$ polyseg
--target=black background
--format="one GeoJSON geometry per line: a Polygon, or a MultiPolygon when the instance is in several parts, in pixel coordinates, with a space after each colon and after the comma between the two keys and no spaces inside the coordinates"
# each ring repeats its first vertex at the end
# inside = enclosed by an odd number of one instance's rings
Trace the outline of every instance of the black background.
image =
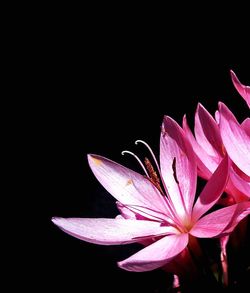
{"type": "Polygon", "coordinates": [[[123,271],[117,267],[116,262],[126,258],[139,249],[138,245],[116,246],[99,246],[82,242],[60,231],[50,220],[52,216],[73,217],[115,217],[118,213],[115,206],[115,199],[104,190],[94,177],[87,163],[86,156],[89,152],[99,154],[138,170],[137,164],[131,157],[121,157],[121,151],[127,149],[140,153],[144,150],[134,145],[135,139],[142,139],[149,143],[158,156],[160,126],[164,114],[169,115],[181,123],[182,116],[186,113],[191,125],[197,102],[201,102],[211,113],[215,112],[219,100],[225,102],[241,121],[250,113],[246,104],[233,87],[228,70],[233,69],[243,83],[250,84],[248,55],[244,44],[236,33],[205,29],[197,30],[198,22],[192,26],[183,25],[179,28],[173,23],[167,23],[165,19],[150,22],[150,17],[138,21],[136,16],[104,16],[101,11],[92,10],[90,17],[87,10],[82,15],[54,13],[49,19],[45,18],[38,30],[37,54],[34,66],[39,73],[34,84],[36,101],[32,115],[37,122],[35,131],[38,135],[35,141],[37,154],[33,157],[38,170],[35,174],[33,202],[41,214],[42,229],[37,244],[42,244],[35,254],[41,258],[43,266],[38,276],[37,285],[56,290],[66,289],[70,292],[117,292],[123,290],[150,292],[164,292],[172,279],[159,270],[146,273],[132,273],[123,271]]]}

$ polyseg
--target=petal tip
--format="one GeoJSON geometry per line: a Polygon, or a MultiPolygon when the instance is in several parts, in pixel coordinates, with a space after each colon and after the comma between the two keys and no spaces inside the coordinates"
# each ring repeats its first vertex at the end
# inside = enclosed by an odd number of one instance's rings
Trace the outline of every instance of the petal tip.
{"type": "Polygon", "coordinates": [[[231,69],[230,70],[231,77],[232,77],[236,76],[235,72],[231,69]]]}
{"type": "Polygon", "coordinates": [[[97,166],[101,165],[102,161],[99,156],[92,154],[88,154],[87,156],[89,164],[97,166]]]}
{"type": "Polygon", "coordinates": [[[59,226],[61,221],[63,218],[59,217],[52,217],[51,220],[55,225],[59,226]]]}

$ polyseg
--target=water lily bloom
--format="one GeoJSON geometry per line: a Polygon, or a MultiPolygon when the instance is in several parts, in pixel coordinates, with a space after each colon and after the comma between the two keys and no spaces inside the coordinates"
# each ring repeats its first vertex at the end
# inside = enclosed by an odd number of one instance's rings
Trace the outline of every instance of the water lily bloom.
{"type": "Polygon", "coordinates": [[[247,103],[250,109],[250,86],[246,86],[241,83],[234,72],[231,69],[230,74],[231,72],[231,78],[233,83],[235,87],[239,93],[244,99],[247,103]]]}
{"type": "Polygon", "coordinates": [[[216,119],[200,104],[198,104],[195,115],[194,136],[192,133],[187,122],[186,115],[183,119],[183,128],[192,146],[196,156],[199,176],[207,180],[210,178],[222,160],[228,153],[230,158],[234,162],[231,166],[229,173],[229,179],[225,191],[231,196],[227,202],[227,204],[248,200],[250,196],[250,189],[248,173],[250,168],[249,159],[250,161],[249,145],[250,138],[249,133],[249,119],[247,119],[240,125],[234,116],[230,111],[223,103],[219,103],[219,111],[216,112],[216,119]],[[244,165],[242,170],[242,164],[244,165]]]}
{"type": "Polygon", "coordinates": [[[116,219],[97,218],[53,218],[53,222],[65,232],[84,241],[105,245],[118,245],[139,242],[146,246],[130,257],[118,263],[119,267],[129,271],[143,272],[153,270],[163,266],[172,270],[173,263],[186,249],[194,237],[206,238],[217,237],[229,234],[241,220],[250,213],[250,202],[236,204],[208,213],[209,209],[217,202],[223,191],[227,182],[230,165],[230,160],[225,156],[195,202],[197,170],[194,152],[182,129],[175,121],[168,117],[164,117],[160,142],[160,167],[155,159],[156,170],[147,158],[144,166],[135,154],[146,175],[142,175],[101,156],[95,155],[88,155],[89,164],[95,176],[104,187],[118,202],[118,208],[121,214],[116,219]]]}

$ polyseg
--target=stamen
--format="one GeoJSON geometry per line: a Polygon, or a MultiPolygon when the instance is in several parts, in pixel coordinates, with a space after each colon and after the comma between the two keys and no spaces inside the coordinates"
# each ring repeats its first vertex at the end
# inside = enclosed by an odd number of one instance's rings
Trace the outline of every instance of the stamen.
{"type": "Polygon", "coordinates": [[[179,182],[177,178],[176,165],[176,158],[175,156],[172,164],[173,174],[175,180],[178,185],[179,183],[179,182]]]}
{"type": "MultiPolygon", "coordinates": [[[[182,225],[181,219],[179,217],[175,207],[170,196],[162,175],[159,165],[154,154],[152,150],[148,144],[142,140],[136,140],[135,142],[136,146],[139,142],[140,143],[144,144],[149,151],[154,161],[160,176],[161,182],[166,195],[165,202],[170,212],[175,220],[173,220],[177,225],[177,226],[181,227],[182,225]]],[[[144,171],[147,175],[150,181],[150,179],[151,179],[147,172],[144,171]]],[[[143,166],[143,169],[145,169],[144,167],[140,160],[140,165],[143,166]]],[[[133,154],[132,154],[132,155],[136,156],[133,154]]],[[[178,185],[179,187],[179,184],[178,185]]]]}
{"type": "Polygon", "coordinates": [[[160,180],[151,163],[148,158],[145,158],[144,161],[147,171],[148,170],[150,177],[151,180],[150,180],[161,193],[163,194],[163,192],[161,188],[160,181],[160,180]]]}
{"type": "Polygon", "coordinates": [[[142,140],[136,140],[135,142],[136,146],[138,143],[141,143],[145,145],[149,151],[155,163],[159,173],[161,174],[160,168],[156,158],[152,150],[148,144],[142,140]]]}
{"type": "Polygon", "coordinates": [[[167,197],[169,198],[169,193],[166,186],[164,181],[163,178],[159,165],[155,156],[151,148],[150,147],[145,141],[141,140],[136,140],[135,142],[136,146],[139,142],[140,143],[144,144],[149,151],[154,161],[157,168],[157,170],[159,174],[161,181],[162,184],[167,197]]]}
{"type": "Polygon", "coordinates": [[[121,154],[124,155],[126,153],[132,155],[138,162],[142,168],[148,178],[150,178],[150,177],[146,169],[141,161],[138,156],[137,156],[133,153],[129,151],[125,150],[124,152],[123,150],[121,154]]]}

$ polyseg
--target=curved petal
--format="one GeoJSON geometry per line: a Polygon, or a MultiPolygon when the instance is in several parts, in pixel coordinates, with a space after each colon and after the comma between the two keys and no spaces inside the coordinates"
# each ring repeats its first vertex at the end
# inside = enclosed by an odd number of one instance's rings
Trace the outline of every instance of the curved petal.
{"type": "Polygon", "coordinates": [[[221,116],[220,123],[220,130],[224,145],[230,157],[237,166],[245,173],[250,177],[250,138],[241,126],[237,121],[233,114],[223,103],[219,103],[219,108],[221,116]]]}
{"type": "Polygon", "coordinates": [[[167,214],[168,210],[166,206],[165,198],[151,182],[145,177],[140,174],[118,164],[110,160],[100,156],[96,155],[88,155],[89,164],[94,174],[98,180],[110,194],[116,198],[120,202],[124,205],[131,206],[135,206],[148,208],[152,210],[152,216],[154,210],[162,213],[164,219],[164,213],[167,214]]]}
{"type": "Polygon", "coordinates": [[[143,221],[119,219],[93,218],[53,218],[52,221],[61,229],[72,236],[84,241],[97,244],[108,245],[117,245],[138,242],[138,241],[156,236],[176,233],[176,229],[170,226],[162,226],[160,223],[151,221],[143,221]]]}
{"type": "MultiPolygon", "coordinates": [[[[137,214],[132,211],[128,208],[119,202],[117,200],[116,204],[119,211],[122,217],[122,218],[126,219],[130,219],[137,220],[137,214]]],[[[144,219],[146,218],[142,217],[143,220],[146,220],[144,219]]]]}
{"type": "Polygon", "coordinates": [[[233,182],[231,174],[232,167],[231,170],[229,172],[229,177],[227,185],[225,189],[225,193],[226,192],[228,196],[223,198],[221,197],[218,202],[220,204],[224,206],[229,206],[233,204],[248,200],[248,197],[235,186],[237,185],[233,182]]]}
{"type": "Polygon", "coordinates": [[[217,124],[219,124],[220,118],[220,114],[218,110],[216,110],[215,113],[215,119],[217,124]]]}
{"type": "Polygon", "coordinates": [[[217,202],[224,190],[227,183],[230,165],[228,156],[226,156],[222,161],[205,186],[197,200],[194,206],[193,213],[193,221],[195,221],[201,217],[206,212],[217,202]]]}
{"type": "Polygon", "coordinates": [[[232,219],[235,212],[237,208],[237,204],[221,209],[220,209],[205,216],[197,221],[195,225],[191,228],[190,234],[196,237],[203,238],[209,238],[217,236],[218,238],[222,233],[224,229],[225,229],[232,219]]]}
{"type": "Polygon", "coordinates": [[[241,83],[234,72],[231,70],[230,69],[231,77],[232,81],[235,87],[241,96],[244,98],[250,108],[250,87],[248,86],[246,86],[242,84],[241,83]]]}
{"type": "Polygon", "coordinates": [[[184,250],[188,243],[188,234],[180,234],[176,235],[172,235],[164,237],[161,239],[150,245],[133,255],[127,259],[118,263],[119,267],[126,270],[130,271],[139,272],[148,271],[156,269],[164,265],[170,261],[182,251],[184,250]]]}
{"type": "Polygon", "coordinates": [[[240,177],[232,168],[230,172],[230,178],[234,186],[241,192],[245,195],[249,197],[250,197],[250,182],[247,181],[240,177]]]}
{"type": "Polygon", "coordinates": [[[250,138],[250,118],[246,118],[242,123],[241,125],[242,127],[250,138]]]}
{"type": "Polygon", "coordinates": [[[165,116],[163,122],[160,144],[160,162],[162,175],[172,201],[175,208],[180,216],[183,217],[190,216],[192,210],[194,198],[196,190],[197,170],[195,155],[189,142],[186,138],[183,130],[174,120],[169,117],[165,116]]]}
{"type": "Polygon", "coordinates": [[[217,161],[216,163],[213,157],[208,155],[206,151],[198,144],[194,136],[191,131],[187,122],[186,116],[184,116],[183,119],[183,129],[187,138],[192,146],[196,156],[196,158],[198,169],[198,175],[207,180],[209,179],[214,171],[218,166],[218,165],[217,161]]]}
{"type": "Polygon", "coordinates": [[[210,113],[199,103],[197,107],[196,113],[195,116],[195,126],[194,130],[196,139],[198,143],[208,154],[209,155],[215,158],[219,161],[220,161],[222,156],[223,156],[222,142],[218,125],[210,113]]]}
{"type": "Polygon", "coordinates": [[[248,200],[247,202],[243,202],[236,205],[237,206],[234,212],[233,217],[232,217],[230,222],[226,227],[223,232],[223,235],[227,235],[231,233],[240,221],[244,219],[244,218],[250,214],[250,203],[248,200]]]}

